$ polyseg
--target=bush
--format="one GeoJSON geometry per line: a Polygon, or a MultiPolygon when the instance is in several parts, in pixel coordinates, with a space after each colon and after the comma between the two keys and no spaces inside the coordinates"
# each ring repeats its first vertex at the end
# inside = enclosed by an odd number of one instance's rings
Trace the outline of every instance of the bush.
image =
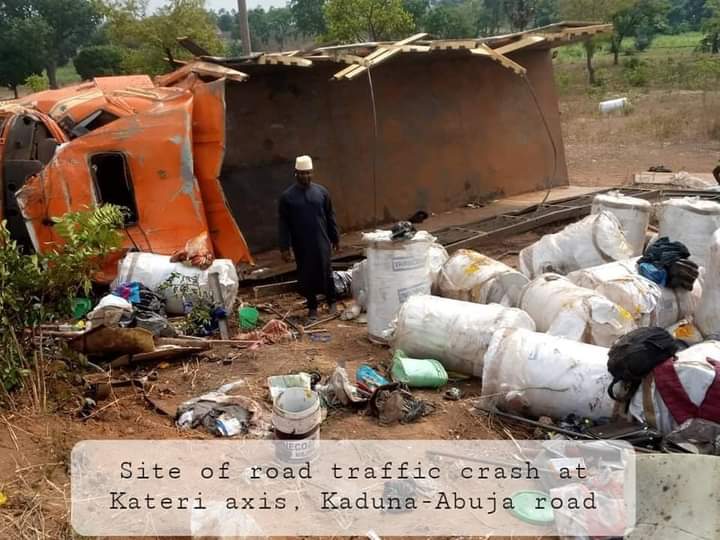
{"type": "Polygon", "coordinates": [[[648,85],[649,77],[648,68],[646,63],[636,57],[631,57],[623,62],[623,78],[628,85],[634,87],[640,87],[648,85]]]}
{"type": "Polygon", "coordinates": [[[49,88],[49,81],[47,76],[43,75],[33,74],[26,78],[24,85],[29,88],[33,92],[38,92],[46,90],[49,88]]]}
{"type": "Polygon", "coordinates": [[[21,384],[34,350],[32,335],[41,324],[69,318],[72,313],[73,301],[80,292],[86,295],[90,292],[93,277],[100,269],[105,258],[120,247],[123,238],[118,229],[123,225],[123,212],[119,207],[107,205],[95,209],[69,213],[60,218],[53,219],[55,232],[63,240],[47,253],[26,255],[11,237],[4,221],[0,223],[0,387],[10,390],[21,384]]]}
{"type": "Polygon", "coordinates": [[[73,63],[77,72],[83,80],[88,80],[100,76],[109,76],[121,74],[123,73],[122,65],[124,56],[122,48],[111,45],[97,45],[82,49],[73,60],[73,63]]]}

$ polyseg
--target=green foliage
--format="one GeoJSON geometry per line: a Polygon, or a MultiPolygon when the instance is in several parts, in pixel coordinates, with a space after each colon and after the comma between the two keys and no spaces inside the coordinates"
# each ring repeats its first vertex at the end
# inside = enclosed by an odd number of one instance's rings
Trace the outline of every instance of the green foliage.
{"type": "Polygon", "coordinates": [[[707,0],[708,18],[704,21],[702,28],[704,35],[699,48],[704,52],[709,52],[715,54],[720,53],[720,0],[707,0]]]}
{"type": "Polygon", "coordinates": [[[327,25],[327,40],[346,43],[350,42],[375,41],[398,39],[412,32],[414,25],[413,18],[404,8],[401,0],[327,0],[324,7],[324,11],[327,25]]]}
{"type": "Polygon", "coordinates": [[[17,87],[22,84],[30,76],[42,73],[44,66],[44,42],[49,30],[45,21],[40,17],[10,12],[4,4],[0,3],[0,59],[0,84],[10,89],[17,95],[17,87]]]}
{"type": "Polygon", "coordinates": [[[74,66],[77,72],[83,80],[88,80],[100,76],[109,76],[122,74],[123,51],[120,47],[109,45],[97,45],[83,48],[73,60],[74,66]]]}
{"type": "Polygon", "coordinates": [[[505,13],[510,24],[511,31],[524,31],[535,18],[537,5],[536,0],[504,0],[504,5],[505,13]]]}
{"type": "Polygon", "coordinates": [[[49,88],[49,83],[48,78],[44,75],[33,74],[27,77],[24,83],[25,86],[29,88],[33,92],[38,92],[46,90],[49,88]]]}
{"type": "Polygon", "coordinates": [[[147,0],[116,0],[106,6],[107,34],[111,43],[123,49],[122,71],[129,73],[146,73],[150,75],[156,75],[167,71],[169,67],[167,56],[176,59],[188,59],[192,56],[176,42],[178,37],[189,37],[212,54],[221,54],[225,52],[212,17],[205,8],[205,0],[169,0],[166,4],[151,15],[147,16],[147,0]]]}
{"type": "Polygon", "coordinates": [[[211,322],[214,309],[214,303],[210,292],[200,286],[198,276],[188,276],[173,272],[158,288],[158,292],[169,290],[176,296],[182,299],[184,305],[188,310],[180,329],[184,335],[205,335],[211,322]]]}
{"type": "Polygon", "coordinates": [[[460,3],[450,3],[446,2],[438,5],[428,12],[425,18],[425,29],[434,37],[442,39],[467,38],[477,37],[479,34],[480,18],[481,12],[479,3],[475,1],[469,1],[460,3]]]}
{"type": "Polygon", "coordinates": [[[279,8],[270,7],[266,14],[270,38],[277,43],[280,51],[284,51],[286,40],[296,34],[295,24],[291,10],[287,7],[279,8]]]}
{"type": "Polygon", "coordinates": [[[0,385],[7,389],[11,389],[19,385],[27,367],[27,358],[32,355],[33,342],[25,332],[25,328],[35,329],[38,325],[72,316],[73,299],[80,293],[86,295],[90,292],[92,276],[100,269],[105,257],[120,247],[123,238],[118,230],[123,224],[123,214],[119,207],[106,205],[95,209],[69,213],[60,218],[54,219],[56,234],[63,240],[48,252],[41,254],[24,254],[10,235],[4,221],[0,225],[0,385]]]}
{"type": "Polygon", "coordinates": [[[645,62],[637,58],[633,57],[623,62],[623,76],[627,84],[632,87],[642,87],[647,85],[649,81],[647,66],[645,62]]]}
{"type": "MultiPolygon", "coordinates": [[[[325,4],[325,0],[290,0],[288,5],[293,17],[296,28],[299,33],[305,36],[321,36],[327,31],[323,9],[325,4]]],[[[413,0],[422,2],[423,0],[413,0]]]]}
{"type": "Polygon", "coordinates": [[[260,50],[269,46],[271,34],[270,27],[265,10],[261,7],[258,7],[248,11],[248,21],[251,37],[252,50],[260,50]]]}

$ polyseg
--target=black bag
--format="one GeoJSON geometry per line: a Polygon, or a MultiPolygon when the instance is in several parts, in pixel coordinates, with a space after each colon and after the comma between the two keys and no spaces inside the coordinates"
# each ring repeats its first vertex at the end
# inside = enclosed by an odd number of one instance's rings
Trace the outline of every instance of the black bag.
{"type": "Polygon", "coordinates": [[[614,393],[614,386],[619,382],[627,383],[630,388],[626,400],[632,397],[646,375],[652,371],[656,366],[675,355],[679,349],[678,343],[665,329],[657,327],[650,327],[635,330],[618,339],[611,347],[608,354],[608,370],[613,377],[613,381],[608,389],[608,393],[613,400],[619,400],[614,393]]]}

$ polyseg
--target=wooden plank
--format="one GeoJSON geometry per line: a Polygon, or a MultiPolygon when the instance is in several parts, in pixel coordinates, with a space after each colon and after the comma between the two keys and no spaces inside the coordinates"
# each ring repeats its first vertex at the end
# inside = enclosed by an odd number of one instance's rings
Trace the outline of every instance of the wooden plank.
{"type": "Polygon", "coordinates": [[[490,57],[490,58],[499,63],[504,67],[510,69],[519,75],[525,75],[527,71],[524,67],[501,54],[487,45],[483,43],[478,46],[478,48],[471,51],[474,54],[479,54],[490,57]],[[475,51],[486,51],[483,53],[475,51]]]}
{"type": "Polygon", "coordinates": [[[297,289],[297,281],[295,280],[257,286],[253,287],[254,297],[257,299],[272,295],[293,292],[297,289]]]}
{"type": "Polygon", "coordinates": [[[474,40],[436,40],[431,42],[430,49],[433,50],[453,50],[466,49],[470,50],[476,48],[478,44],[478,40],[476,39],[474,40]]]}
{"type": "Polygon", "coordinates": [[[499,54],[504,55],[515,51],[521,49],[544,42],[545,38],[541,36],[531,35],[532,36],[527,36],[507,45],[493,49],[499,54]]]}
{"type": "Polygon", "coordinates": [[[403,40],[393,43],[391,48],[381,47],[363,59],[363,64],[355,66],[354,69],[346,68],[332,77],[337,80],[344,78],[349,79],[354,78],[365,72],[369,67],[373,67],[379,63],[388,59],[401,51],[403,46],[408,45],[427,36],[427,33],[418,33],[403,40]]]}
{"type": "Polygon", "coordinates": [[[306,58],[297,57],[278,54],[266,54],[257,59],[257,63],[261,65],[285,65],[292,66],[309,67],[313,65],[312,61],[306,58]]]}

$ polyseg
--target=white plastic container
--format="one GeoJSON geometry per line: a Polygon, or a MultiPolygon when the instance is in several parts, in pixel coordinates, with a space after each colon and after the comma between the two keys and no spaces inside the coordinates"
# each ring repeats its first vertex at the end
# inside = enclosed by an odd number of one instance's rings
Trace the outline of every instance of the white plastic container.
{"type": "Polygon", "coordinates": [[[603,101],[599,103],[599,110],[602,114],[606,114],[610,113],[624,110],[629,107],[629,101],[626,97],[603,101]]]}
{"type": "Polygon", "coordinates": [[[440,361],[447,370],[477,376],[482,374],[484,355],[493,333],[498,328],[513,327],[534,330],[535,326],[531,318],[524,312],[518,309],[508,308],[495,304],[483,305],[431,296],[416,296],[409,299],[402,307],[395,322],[391,342],[394,349],[400,349],[408,356],[418,358],[431,358],[440,361]]]}
{"type": "Polygon", "coordinates": [[[507,265],[471,250],[459,250],[446,262],[439,277],[438,290],[439,295],[448,298],[484,304],[496,303],[505,306],[516,307],[522,289],[529,281],[527,277],[507,265]]]}
{"type": "Polygon", "coordinates": [[[367,256],[368,318],[368,333],[371,340],[382,343],[386,341],[386,335],[399,308],[407,299],[415,295],[430,295],[432,283],[429,262],[429,247],[436,239],[425,231],[418,231],[411,240],[392,241],[390,231],[378,231],[364,234],[363,239],[367,246],[366,252],[367,256]]]}
{"type": "Polygon", "coordinates": [[[519,307],[528,313],[535,322],[537,331],[581,342],[609,347],[616,339],[635,329],[636,325],[631,314],[624,309],[593,290],[579,287],[566,278],[555,274],[546,274],[529,283],[521,295],[519,307]]]}
{"type": "MultiPolygon", "coordinates": [[[[238,276],[233,261],[226,259],[216,259],[206,271],[179,262],[175,263],[170,262],[170,257],[148,253],[134,252],[126,255],[118,264],[118,274],[113,284],[113,288],[124,282],[137,282],[141,283],[153,291],[157,291],[174,273],[191,278],[197,278],[197,283],[201,290],[206,291],[211,295],[208,280],[209,274],[215,272],[219,273],[220,286],[225,308],[231,311],[237,295],[239,284],[238,276]]],[[[177,296],[170,288],[165,288],[164,295],[167,302],[166,309],[167,313],[175,315],[184,313],[183,299],[177,296]]]]}
{"type": "Polygon", "coordinates": [[[694,319],[698,328],[705,337],[716,334],[720,334],[720,231],[716,231],[713,235],[709,251],[709,255],[703,276],[702,293],[696,310],[694,319]]]}
{"type": "Polygon", "coordinates": [[[564,275],[573,271],[600,265],[605,263],[632,258],[633,249],[627,242],[619,221],[612,213],[600,212],[568,226],[558,233],[543,236],[539,241],[521,251],[519,257],[519,264],[521,272],[532,279],[547,272],[553,272],[564,275]]]}
{"type": "Polygon", "coordinates": [[[486,404],[493,403],[503,409],[531,416],[548,416],[561,419],[571,414],[592,419],[608,418],[612,415],[614,403],[607,393],[607,389],[612,379],[607,369],[608,349],[520,329],[503,329],[496,332],[493,336],[486,353],[482,378],[482,397],[486,404]]]}
{"type": "Polygon", "coordinates": [[[720,226],[720,204],[715,202],[701,200],[697,198],[686,197],[679,199],[671,199],[663,202],[659,212],[659,237],[667,236],[672,241],[679,241],[686,245],[691,254],[691,259],[701,266],[705,266],[713,235],[720,226]]]}
{"type": "MultiPolygon", "coordinates": [[[[675,368],[684,389],[691,401],[696,405],[702,403],[707,392],[715,377],[714,368],[705,360],[709,358],[720,361],[720,341],[707,341],[691,347],[678,353],[675,368]]],[[[651,385],[652,398],[658,430],[663,434],[667,434],[678,427],[669,410],[662,399],[653,381],[651,385]]],[[[641,386],[631,401],[629,412],[632,417],[642,422],[646,421],[643,403],[643,387],[641,386]]]]}
{"type": "Polygon", "coordinates": [[[619,192],[611,192],[606,194],[599,194],[594,198],[591,213],[596,214],[605,211],[614,215],[618,220],[628,243],[632,249],[632,256],[639,256],[643,253],[646,235],[652,211],[652,206],[647,200],[625,196],[619,192]]]}

